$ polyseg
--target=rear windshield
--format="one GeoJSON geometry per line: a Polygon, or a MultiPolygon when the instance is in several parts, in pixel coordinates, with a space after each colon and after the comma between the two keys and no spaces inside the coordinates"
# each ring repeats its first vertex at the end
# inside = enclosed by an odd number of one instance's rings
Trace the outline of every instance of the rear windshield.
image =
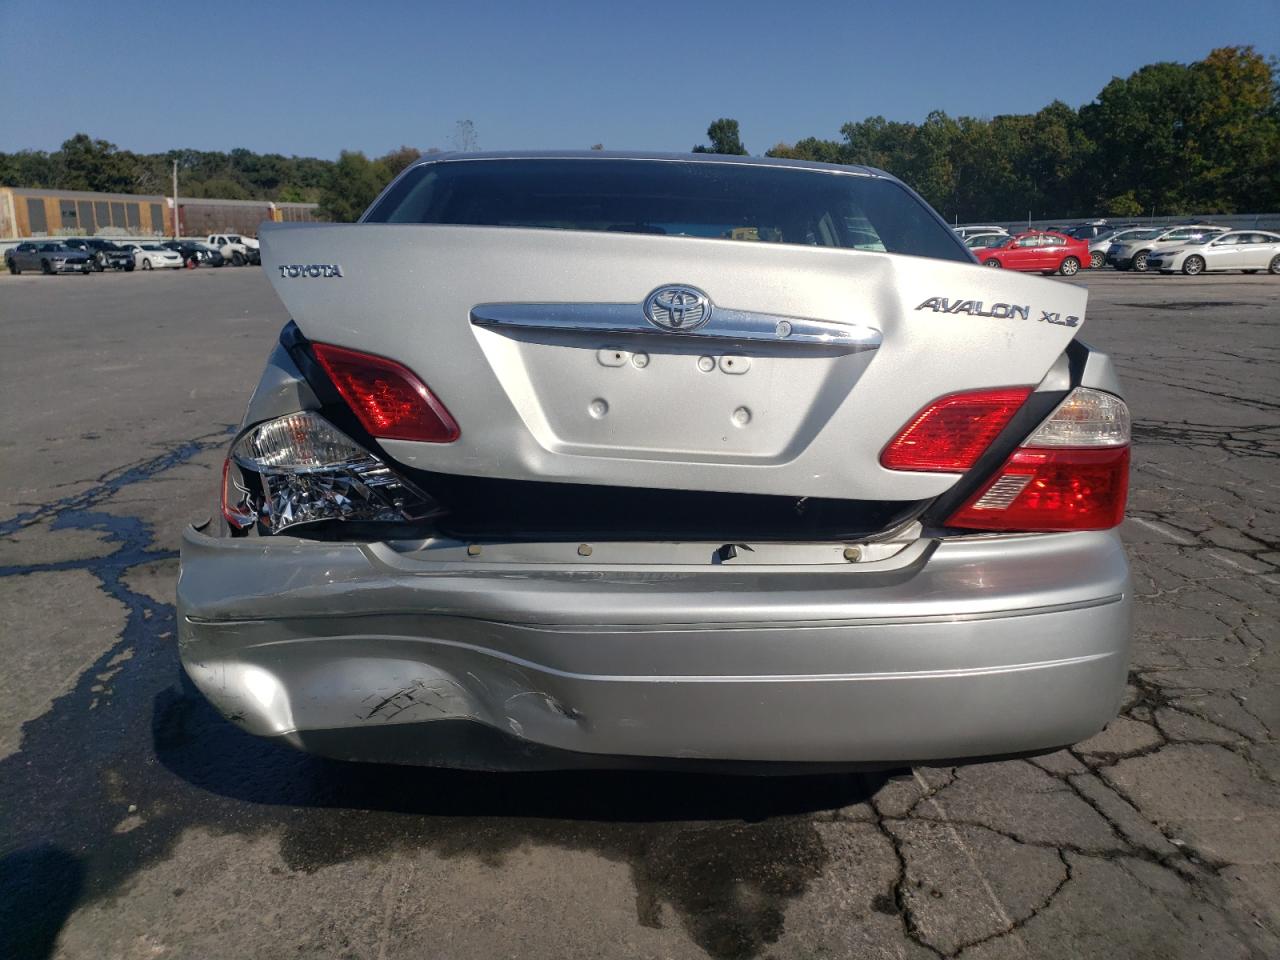
{"type": "Polygon", "coordinates": [[[417,223],[496,226],[646,234],[833,247],[905,254],[972,262],[959,240],[924,205],[895,182],[878,177],[722,163],[601,159],[452,160],[413,167],[366,213],[365,223],[417,223]]]}

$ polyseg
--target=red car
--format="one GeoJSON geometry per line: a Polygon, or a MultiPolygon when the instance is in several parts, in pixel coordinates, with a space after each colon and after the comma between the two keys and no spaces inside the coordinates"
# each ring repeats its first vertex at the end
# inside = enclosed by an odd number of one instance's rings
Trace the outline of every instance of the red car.
{"type": "Polygon", "coordinates": [[[1090,266],[1091,261],[1088,243],[1057,232],[1034,231],[1013,236],[999,246],[974,250],[975,256],[986,266],[1030,272],[1053,273],[1070,276],[1090,266]]]}

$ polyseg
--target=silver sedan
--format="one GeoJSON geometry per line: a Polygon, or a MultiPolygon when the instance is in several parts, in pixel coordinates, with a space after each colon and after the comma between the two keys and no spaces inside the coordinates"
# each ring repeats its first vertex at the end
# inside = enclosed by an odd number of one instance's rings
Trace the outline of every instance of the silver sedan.
{"type": "Polygon", "coordinates": [[[902,765],[1048,751],[1093,735],[1117,713],[1127,674],[1133,589],[1120,535],[1128,482],[1130,420],[1111,361],[1079,340],[1088,292],[1079,286],[979,266],[945,222],[903,183],[877,170],[743,157],[587,153],[442,155],[408,167],[355,225],[264,224],[262,266],[291,316],[226,454],[217,519],[184,534],[178,604],[180,658],[196,687],[240,729],[332,757],[473,767],[704,766],[795,771],[809,765],[902,765]]]}
{"type": "Polygon", "coordinates": [[[1147,259],[1148,268],[1165,274],[1181,272],[1187,275],[1196,275],[1206,272],[1239,271],[1250,273],[1265,271],[1280,276],[1280,234],[1255,230],[1234,230],[1215,237],[1205,237],[1177,246],[1152,250],[1147,259]]]}

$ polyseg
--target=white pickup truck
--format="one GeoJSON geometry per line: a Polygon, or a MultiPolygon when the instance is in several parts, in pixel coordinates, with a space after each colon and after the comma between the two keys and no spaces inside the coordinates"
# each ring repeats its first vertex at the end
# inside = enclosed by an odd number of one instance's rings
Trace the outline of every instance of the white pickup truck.
{"type": "Polygon", "coordinates": [[[205,242],[219,251],[227,261],[236,266],[242,266],[248,263],[260,263],[259,243],[256,239],[239,234],[214,234],[208,236],[205,242]]]}

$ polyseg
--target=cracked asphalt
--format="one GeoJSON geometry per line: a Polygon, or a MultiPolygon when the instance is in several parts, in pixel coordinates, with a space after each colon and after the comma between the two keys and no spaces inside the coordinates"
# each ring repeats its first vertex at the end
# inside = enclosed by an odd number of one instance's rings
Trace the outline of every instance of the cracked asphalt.
{"type": "Polygon", "coordinates": [[[1092,741],[1037,759],[879,775],[763,779],[610,773],[488,775],[331,763],[252,739],[217,717],[179,676],[172,603],[182,525],[208,515],[223,449],[285,316],[260,271],[226,269],[162,274],[0,278],[0,624],[0,957],[649,957],[656,958],[1280,957],[1280,381],[1280,279],[1084,274],[1092,298],[1083,337],[1116,357],[1136,419],[1133,486],[1125,532],[1138,587],[1133,674],[1122,715],[1092,741]]]}

